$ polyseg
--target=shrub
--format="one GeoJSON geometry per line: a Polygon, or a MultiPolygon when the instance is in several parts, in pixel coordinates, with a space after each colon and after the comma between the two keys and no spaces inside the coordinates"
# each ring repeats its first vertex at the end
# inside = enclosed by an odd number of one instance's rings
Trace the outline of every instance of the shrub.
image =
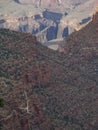
{"type": "Polygon", "coordinates": [[[4,99],[2,98],[0,98],[0,107],[3,107],[4,105],[4,99]]]}

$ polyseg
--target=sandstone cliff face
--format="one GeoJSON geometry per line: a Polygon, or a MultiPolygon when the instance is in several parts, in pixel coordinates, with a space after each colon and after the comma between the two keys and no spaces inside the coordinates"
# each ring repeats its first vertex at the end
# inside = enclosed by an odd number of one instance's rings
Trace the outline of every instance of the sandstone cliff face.
{"type": "Polygon", "coordinates": [[[39,41],[43,42],[41,43],[46,42],[50,40],[55,39],[57,38],[58,28],[58,23],[59,25],[58,21],[62,18],[62,14],[60,13],[55,13],[45,10],[42,14],[38,14],[33,16],[27,17],[12,18],[10,17],[5,19],[4,23],[2,19],[0,26],[2,29],[2,27],[5,28],[9,28],[9,29],[18,31],[22,32],[26,32],[36,35],[39,41]]]}
{"type": "Polygon", "coordinates": [[[66,37],[71,34],[71,33],[75,31],[76,27],[80,25],[79,24],[77,20],[76,19],[70,20],[72,19],[68,19],[65,17],[61,19],[59,24],[58,31],[58,36],[56,37],[63,38],[61,37],[66,37]]]}
{"type": "Polygon", "coordinates": [[[43,43],[44,43],[51,40],[56,39],[63,38],[61,37],[66,37],[70,34],[75,31],[75,29],[79,26],[79,22],[75,19],[71,20],[72,19],[67,18],[61,13],[52,12],[48,10],[44,10],[46,11],[43,11],[43,13],[28,17],[20,17],[12,18],[10,17],[3,20],[1,20],[0,27],[3,28],[8,28],[12,30],[16,30],[17,31],[30,33],[36,35],[36,36],[38,40],[39,41],[43,43]]]}
{"type": "MultiPolygon", "coordinates": [[[[6,19],[6,21],[5,22],[0,24],[0,27],[6,28],[10,28],[9,29],[18,31],[23,32],[27,32],[33,34],[37,35],[35,34],[37,34],[48,27],[48,28],[53,25],[54,26],[52,21],[45,19],[41,17],[40,16],[39,14],[38,16],[30,17],[26,17],[14,18],[10,18],[6,19]],[[38,17],[40,18],[37,18],[38,17]]],[[[47,35],[47,31],[46,30],[46,34],[43,35],[47,35]]],[[[46,40],[47,42],[48,37],[46,40]]]]}

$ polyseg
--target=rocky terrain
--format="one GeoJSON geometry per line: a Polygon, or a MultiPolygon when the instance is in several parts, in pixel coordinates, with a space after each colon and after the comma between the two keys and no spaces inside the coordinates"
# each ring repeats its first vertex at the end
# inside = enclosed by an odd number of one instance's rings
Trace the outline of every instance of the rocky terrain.
{"type": "Polygon", "coordinates": [[[35,37],[29,34],[22,33],[8,30],[4,29],[0,29],[0,129],[3,130],[65,130],[98,130],[98,13],[96,12],[93,16],[93,20],[85,27],[81,30],[72,34],[65,40],[65,44],[60,49],[61,53],[57,51],[54,51],[42,45],[37,41],[35,37]]]}
{"type": "Polygon", "coordinates": [[[36,35],[37,38],[39,42],[45,43],[48,41],[55,39],[61,39],[62,37],[66,37],[70,34],[76,30],[78,30],[82,24],[84,24],[91,20],[94,8],[96,6],[97,0],[65,0],[40,0],[6,0],[8,1],[1,0],[0,3],[0,28],[9,28],[9,29],[18,31],[23,32],[29,32],[32,34],[36,35]]]}

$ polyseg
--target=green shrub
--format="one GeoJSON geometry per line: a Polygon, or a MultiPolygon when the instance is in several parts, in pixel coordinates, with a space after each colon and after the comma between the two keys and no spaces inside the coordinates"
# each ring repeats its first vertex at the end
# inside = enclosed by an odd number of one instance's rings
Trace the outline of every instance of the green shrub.
{"type": "Polygon", "coordinates": [[[2,98],[0,98],[0,107],[3,107],[5,103],[4,99],[2,98]]]}

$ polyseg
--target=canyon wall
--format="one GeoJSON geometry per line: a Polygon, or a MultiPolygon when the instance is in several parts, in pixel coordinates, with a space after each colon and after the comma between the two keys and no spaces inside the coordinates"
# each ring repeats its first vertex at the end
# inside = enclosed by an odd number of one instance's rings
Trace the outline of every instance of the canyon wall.
{"type": "Polygon", "coordinates": [[[93,7],[95,7],[97,0],[74,0],[46,0],[27,0],[8,0],[8,5],[7,9],[6,6],[6,2],[4,1],[0,1],[1,8],[0,9],[0,28],[6,28],[17,31],[30,33],[34,35],[36,35],[37,39],[42,43],[45,43],[54,39],[59,39],[67,37],[70,34],[76,30],[77,30],[78,26],[79,26],[87,22],[91,19],[93,10],[93,7]],[[5,12],[5,7],[6,9],[7,10],[5,12]]]}
{"type": "Polygon", "coordinates": [[[73,24],[71,23],[76,24],[74,20],[73,21],[69,21],[66,19],[63,20],[63,16],[62,13],[57,13],[46,10],[44,11],[43,12],[43,13],[28,17],[13,17],[15,18],[10,17],[3,19],[0,20],[0,28],[9,28],[9,29],[18,31],[22,32],[26,32],[36,35],[39,41],[41,41],[43,43],[51,40],[54,39],[65,37],[67,36],[75,30],[75,26],[71,25],[73,24]]]}

